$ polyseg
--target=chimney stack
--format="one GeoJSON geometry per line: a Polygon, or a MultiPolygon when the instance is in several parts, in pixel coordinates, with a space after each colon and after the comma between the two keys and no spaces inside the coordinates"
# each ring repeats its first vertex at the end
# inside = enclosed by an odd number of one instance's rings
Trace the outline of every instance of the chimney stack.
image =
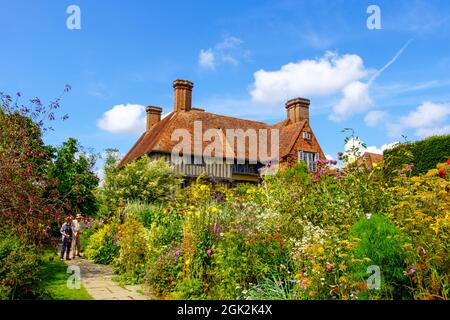
{"type": "Polygon", "coordinates": [[[287,110],[288,119],[293,123],[300,122],[298,121],[308,120],[309,123],[309,110],[310,100],[308,99],[300,98],[296,98],[294,99],[288,100],[285,105],[287,110]]]}
{"type": "Polygon", "coordinates": [[[148,106],[146,109],[147,117],[147,121],[146,130],[149,131],[154,124],[158,123],[161,119],[162,108],[157,106],[148,106]]]}
{"type": "Polygon", "coordinates": [[[192,95],[193,83],[189,81],[185,80],[176,80],[173,82],[174,94],[174,112],[185,111],[190,111],[192,103],[192,95]]]}

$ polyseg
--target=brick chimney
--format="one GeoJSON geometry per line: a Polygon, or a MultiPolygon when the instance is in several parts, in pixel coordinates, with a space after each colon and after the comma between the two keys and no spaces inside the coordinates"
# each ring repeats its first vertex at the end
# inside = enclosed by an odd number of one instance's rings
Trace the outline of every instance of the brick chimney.
{"type": "Polygon", "coordinates": [[[161,119],[162,108],[157,106],[149,106],[146,108],[147,118],[146,130],[149,131],[152,126],[160,121],[161,119]]]}
{"type": "Polygon", "coordinates": [[[300,121],[307,120],[308,120],[309,123],[309,110],[310,100],[308,99],[300,98],[296,98],[294,99],[288,100],[285,105],[286,106],[288,119],[292,122],[290,123],[295,123],[300,121]]]}
{"type": "Polygon", "coordinates": [[[185,80],[176,80],[173,82],[174,94],[174,112],[185,111],[190,111],[192,103],[192,95],[193,83],[189,81],[185,80]]]}

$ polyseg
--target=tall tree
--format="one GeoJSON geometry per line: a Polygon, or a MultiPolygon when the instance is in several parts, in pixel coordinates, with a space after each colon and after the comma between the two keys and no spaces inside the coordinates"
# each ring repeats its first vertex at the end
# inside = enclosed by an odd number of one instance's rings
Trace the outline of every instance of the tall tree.
{"type": "MultiPolygon", "coordinates": [[[[55,100],[45,107],[38,98],[30,100],[28,107],[18,103],[21,94],[17,93],[15,99],[8,95],[0,93],[0,229],[14,229],[22,239],[31,242],[39,242],[48,237],[51,223],[58,219],[60,213],[57,189],[53,188],[55,181],[46,179],[45,172],[52,155],[52,149],[44,144],[42,138],[43,131],[51,129],[43,124],[56,119],[55,110],[59,108],[59,101],[61,97],[55,100]]],[[[66,86],[65,92],[69,91],[70,87],[66,86]]]]}
{"type": "Polygon", "coordinates": [[[68,141],[64,142],[61,147],[55,150],[55,159],[49,164],[47,172],[47,179],[56,181],[57,184],[56,189],[58,190],[60,201],[63,205],[63,209],[66,214],[75,213],[81,213],[85,215],[92,215],[96,213],[98,209],[98,204],[94,193],[99,181],[93,170],[96,159],[95,155],[89,154],[84,151],[75,138],[69,138],[68,141]]]}

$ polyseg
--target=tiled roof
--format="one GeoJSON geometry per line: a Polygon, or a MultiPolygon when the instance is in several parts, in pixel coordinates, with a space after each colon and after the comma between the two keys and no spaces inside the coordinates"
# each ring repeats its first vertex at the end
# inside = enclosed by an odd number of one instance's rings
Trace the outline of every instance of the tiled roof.
{"type": "MultiPolygon", "coordinates": [[[[143,134],[123,159],[120,165],[124,165],[137,158],[152,151],[157,152],[170,153],[173,149],[180,141],[172,141],[171,137],[175,129],[186,129],[193,138],[194,124],[195,121],[201,121],[203,134],[207,129],[219,129],[224,135],[227,129],[241,129],[245,131],[250,129],[280,129],[279,143],[280,145],[280,158],[290,153],[307,120],[292,123],[288,120],[282,121],[274,125],[269,125],[265,123],[221,115],[215,114],[192,108],[190,111],[174,112],[169,114],[143,134]]],[[[202,150],[212,142],[209,141],[202,141],[202,150]]],[[[268,130],[268,152],[270,156],[270,131],[268,130]]],[[[237,154],[236,145],[234,142],[234,154],[237,154]]],[[[246,156],[247,160],[249,148],[246,146],[246,156]]],[[[224,149],[230,148],[230,141],[224,149]]],[[[194,141],[192,141],[192,150],[194,150],[194,141]]]]}
{"type": "Polygon", "coordinates": [[[372,168],[372,163],[376,163],[378,164],[382,162],[383,162],[383,155],[369,152],[365,152],[362,157],[363,162],[364,162],[367,167],[372,168]]]}

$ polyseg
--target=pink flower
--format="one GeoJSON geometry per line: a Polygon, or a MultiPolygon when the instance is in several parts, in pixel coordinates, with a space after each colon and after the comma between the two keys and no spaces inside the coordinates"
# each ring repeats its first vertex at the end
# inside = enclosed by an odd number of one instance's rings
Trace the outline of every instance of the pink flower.
{"type": "Polygon", "coordinates": [[[206,250],[207,256],[210,257],[211,257],[212,253],[212,251],[213,250],[210,249],[206,250]]]}

